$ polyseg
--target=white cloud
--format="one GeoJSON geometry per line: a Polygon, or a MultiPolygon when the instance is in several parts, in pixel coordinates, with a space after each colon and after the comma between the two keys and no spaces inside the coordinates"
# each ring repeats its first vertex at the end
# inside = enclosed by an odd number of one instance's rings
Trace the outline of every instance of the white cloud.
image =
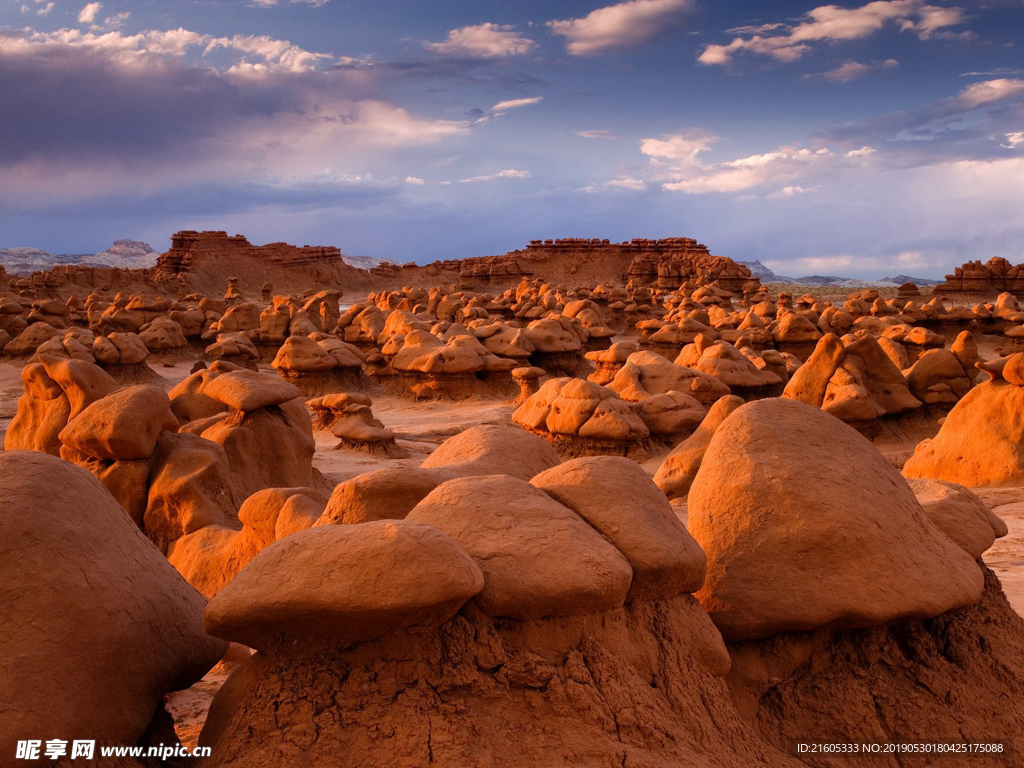
{"type": "Polygon", "coordinates": [[[967,109],[971,109],[1024,94],[1024,79],[999,78],[973,84],[964,89],[957,98],[961,105],[967,109]]]}
{"type": "Polygon", "coordinates": [[[857,8],[844,8],[834,5],[820,6],[811,10],[796,24],[775,23],[730,30],[738,34],[728,45],[708,44],[698,58],[699,62],[706,65],[727,65],[739,53],[746,52],[768,56],[782,62],[795,61],[811,50],[813,43],[847,41],[865,38],[877,32],[891,22],[897,23],[900,30],[912,32],[922,40],[942,36],[941,30],[964,23],[966,18],[963,9],[954,7],[941,8],[927,4],[926,0],[875,0],[857,8]]]}
{"type": "Polygon", "coordinates": [[[410,176],[405,177],[405,183],[413,185],[421,186],[425,184],[424,179],[418,177],[410,176]]]}
{"type": "Polygon", "coordinates": [[[1014,132],[1006,134],[1007,143],[1001,145],[1006,148],[1015,148],[1024,146],[1024,131],[1014,132]]]}
{"type": "Polygon", "coordinates": [[[675,23],[694,6],[693,0],[629,0],[625,2],[597,9],[582,18],[548,21],[547,25],[553,33],[566,39],[568,53],[575,55],[587,55],[603,53],[611,50],[636,46],[647,42],[675,23]]]}
{"type": "Polygon", "coordinates": [[[869,146],[865,146],[858,149],[848,151],[845,156],[848,158],[868,157],[878,151],[874,148],[869,146]]]}
{"type": "Polygon", "coordinates": [[[648,187],[647,182],[639,178],[627,176],[623,176],[603,182],[590,184],[578,190],[585,192],[592,193],[610,189],[620,191],[644,191],[648,187]]]}
{"type": "Polygon", "coordinates": [[[582,131],[576,131],[578,136],[589,139],[618,139],[617,135],[606,130],[584,130],[582,131]]]}
{"type": "Polygon", "coordinates": [[[827,149],[810,150],[806,148],[782,147],[772,152],[753,155],[726,162],[706,164],[697,156],[709,148],[716,138],[706,134],[695,140],[689,139],[686,134],[673,134],[660,139],[647,139],[641,142],[641,151],[655,158],[663,158],[671,162],[657,169],[664,182],[662,188],[668,191],[677,191],[692,194],[740,192],[764,185],[795,180],[831,160],[835,156],[827,149]]]}
{"type": "MultiPolygon", "coordinates": [[[[39,8],[36,12],[38,16],[46,16],[53,10],[55,6],[55,2],[47,2],[39,8]]],[[[42,0],[35,0],[36,3],[40,3],[42,0]]]]}
{"type": "Polygon", "coordinates": [[[862,63],[854,61],[847,61],[832,69],[816,75],[807,75],[808,78],[818,77],[835,82],[846,83],[867,75],[878,73],[898,66],[899,62],[895,59],[888,59],[884,61],[869,63],[862,63]]]}
{"type": "Polygon", "coordinates": [[[148,30],[129,35],[124,34],[116,29],[131,15],[126,12],[107,18],[104,23],[116,28],[104,31],[94,26],[89,32],[67,28],[45,33],[26,30],[19,36],[0,37],[0,54],[29,50],[35,47],[62,47],[87,49],[104,53],[123,66],[137,66],[164,56],[180,57],[193,50],[203,55],[217,49],[227,49],[241,55],[227,71],[236,75],[247,76],[279,72],[298,73],[312,71],[318,63],[332,59],[332,55],[307,51],[287,41],[264,36],[238,35],[231,37],[213,37],[181,28],[166,31],[148,30]]]}
{"type": "Polygon", "coordinates": [[[792,185],[785,187],[767,195],[767,199],[780,199],[791,198],[815,191],[820,187],[804,187],[792,185]]]}
{"type": "Polygon", "coordinates": [[[446,40],[438,43],[426,42],[423,46],[428,50],[442,55],[475,58],[504,58],[525,55],[531,52],[537,45],[534,41],[521,35],[511,26],[503,26],[492,23],[483,23],[451,30],[446,40]]]}
{"type": "Polygon", "coordinates": [[[685,129],[684,131],[672,134],[664,134],[660,139],[650,138],[641,140],[640,151],[644,154],[654,158],[676,161],[688,165],[697,163],[698,154],[708,151],[720,138],[701,129],[685,129]]]}
{"type": "Polygon", "coordinates": [[[498,112],[514,108],[537,104],[544,98],[541,96],[500,101],[491,108],[490,112],[498,112]]]}
{"type": "Polygon", "coordinates": [[[98,2],[90,2],[83,7],[79,13],[78,18],[78,22],[82,24],[92,24],[95,20],[102,7],[102,3],[98,2]]]}
{"type": "Polygon", "coordinates": [[[472,183],[488,181],[496,179],[505,178],[527,179],[531,176],[530,172],[526,171],[510,169],[506,169],[490,175],[484,175],[461,179],[459,183],[472,183]]]}

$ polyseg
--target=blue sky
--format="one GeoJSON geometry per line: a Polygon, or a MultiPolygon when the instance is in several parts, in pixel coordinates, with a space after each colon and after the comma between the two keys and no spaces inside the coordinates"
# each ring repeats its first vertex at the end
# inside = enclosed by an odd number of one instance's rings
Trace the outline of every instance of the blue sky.
{"type": "Polygon", "coordinates": [[[879,0],[832,5],[698,0],[631,0],[619,2],[299,0],[0,0],[0,246],[31,245],[55,252],[95,252],[121,236],[144,240],[162,250],[177,229],[226,229],[254,240],[338,245],[344,252],[418,261],[500,253],[539,237],[697,237],[716,253],[744,260],[760,259],[782,274],[940,275],[969,258],[1024,260],[1024,1],[879,0]]]}

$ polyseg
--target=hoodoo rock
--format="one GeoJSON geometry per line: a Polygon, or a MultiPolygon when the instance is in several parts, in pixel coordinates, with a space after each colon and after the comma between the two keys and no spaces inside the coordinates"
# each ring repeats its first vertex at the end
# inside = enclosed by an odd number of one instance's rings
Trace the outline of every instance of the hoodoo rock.
{"type": "Polygon", "coordinates": [[[546,382],[512,414],[512,418],[518,425],[550,441],[560,453],[569,456],[596,454],[643,455],[651,431],[633,408],[608,388],[581,379],[557,378],[546,382]]]}
{"type": "Polygon", "coordinates": [[[730,415],[715,432],[689,494],[688,528],[708,556],[708,578],[698,597],[728,641],[827,627],[856,628],[926,618],[977,603],[983,586],[983,575],[974,560],[929,521],[905,480],[863,436],[822,411],[784,398],[747,404],[730,415]],[[833,470],[835,455],[844,457],[843,472],[833,470]]]}
{"type": "Polygon", "coordinates": [[[238,574],[208,605],[203,622],[209,633],[264,650],[277,643],[330,634],[339,649],[401,630],[435,628],[452,617],[457,610],[484,587],[484,579],[475,562],[454,541],[435,527],[407,521],[377,521],[354,526],[326,526],[299,532],[268,547],[238,574]]]}
{"type": "Polygon", "coordinates": [[[720,399],[708,410],[707,414],[692,435],[675,447],[662,463],[654,477],[654,483],[671,499],[686,496],[699,470],[705,454],[715,432],[725,419],[738,408],[743,405],[743,400],[737,396],[728,396],[720,399]]]}
{"type": "Polygon", "coordinates": [[[0,554],[4,577],[0,583],[0,654],[3,658],[0,682],[0,748],[5,766],[12,763],[17,740],[33,738],[92,739],[103,745],[133,745],[143,734],[168,692],[187,687],[202,677],[225,652],[227,644],[204,633],[201,620],[206,600],[180,577],[99,482],[84,469],[39,452],[7,451],[0,453],[0,495],[2,499],[0,554]]]}
{"type": "Polygon", "coordinates": [[[488,616],[523,619],[570,615],[621,607],[631,586],[632,570],[624,556],[577,515],[528,483],[504,475],[455,479],[442,484],[423,499],[405,519],[428,524],[444,531],[479,563],[484,576],[484,586],[475,601],[488,616]],[[543,549],[561,553],[557,560],[540,556],[543,549]]]}
{"type": "Polygon", "coordinates": [[[704,554],[676,516],[667,500],[642,469],[633,460],[617,457],[589,457],[572,460],[534,476],[531,483],[565,506],[573,510],[610,541],[625,555],[634,571],[628,599],[657,599],[695,592],[703,585],[706,565],[704,554]]]}
{"type": "Polygon", "coordinates": [[[817,407],[847,423],[868,424],[884,416],[900,414],[920,407],[922,403],[911,392],[904,376],[872,336],[865,336],[846,344],[833,334],[826,334],[817,344],[808,359],[793,375],[787,384],[782,396],[817,407]]]}
{"type": "Polygon", "coordinates": [[[537,474],[560,463],[560,458],[546,441],[515,427],[492,425],[482,425],[465,430],[444,442],[422,462],[421,469],[443,469],[451,476],[504,474],[524,480],[528,480],[537,474]]]}
{"type": "Polygon", "coordinates": [[[1024,377],[1018,377],[1017,371],[1024,368],[1024,354],[1017,353],[998,365],[985,368],[993,376],[992,380],[981,383],[965,395],[952,409],[935,437],[921,442],[903,468],[904,475],[911,478],[930,478],[947,481],[970,487],[985,486],[1024,486],[1024,377]]]}
{"type": "Polygon", "coordinates": [[[996,539],[1007,535],[1008,529],[1006,523],[992,512],[978,496],[963,486],[938,480],[910,479],[909,484],[927,517],[952,540],[959,545],[971,556],[978,560],[990,548],[996,539]]]}

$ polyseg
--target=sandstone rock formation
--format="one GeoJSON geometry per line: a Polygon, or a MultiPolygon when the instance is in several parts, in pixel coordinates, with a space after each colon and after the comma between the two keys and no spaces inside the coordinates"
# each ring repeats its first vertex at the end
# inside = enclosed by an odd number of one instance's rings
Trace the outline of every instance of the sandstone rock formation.
{"type": "Polygon", "coordinates": [[[5,764],[11,764],[18,738],[92,739],[103,745],[133,745],[143,735],[166,694],[196,682],[222,656],[228,645],[202,632],[201,617],[206,601],[172,569],[100,483],[89,473],[59,459],[38,452],[6,451],[0,454],[0,492],[4,500],[0,560],[4,565],[4,578],[0,584],[0,643],[4,674],[0,676],[0,742],[5,764]]]}
{"type": "Polygon", "coordinates": [[[978,603],[983,587],[983,575],[972,559],[927,518],[906,482],[865,438],[835,418],[815,408],[784,398],[749,403],[728,416],[714,434],[689,494],[688,528],[708,556],[708,578],[698,597],[728,641],[761,638],[777,633],[829,628],[861,628],[930,617],[978,603]],[[845,470],[838,473],[829,467],[834,456],[843,456],[845,470]]]}
{"type": "Polygon", "coordinates": [[[971,487],[993,485],[1024,485],[1024,421],[1019,414],[1024,413],[1024,377],[1019,373],[1024,366],[1024,354],[1016,354],[1002,361],[1000,366],[986,368],[994,378],[976,386],[952,408],[936,437],[922,441],[904,467],[904,474],[911,478],[932,478],[971,487]]]}
{"type": "Polygon", "coordinates": [[[622,455],[643,455],[651,431],[630,405],[609,389],[584,380],[564,378],[550,379],[512,414],[513,421],[532,432],[546,438],[564,455],[571,456],[607,453],[622,455]]]}

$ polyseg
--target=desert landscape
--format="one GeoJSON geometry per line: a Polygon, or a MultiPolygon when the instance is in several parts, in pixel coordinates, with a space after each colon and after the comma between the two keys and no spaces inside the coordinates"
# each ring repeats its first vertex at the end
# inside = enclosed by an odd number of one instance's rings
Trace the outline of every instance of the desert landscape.
{"type": "MultiPolygon", "coordinates": [[[[538,241],[503,256],[365,270],[347,267],[336,249],[253,244],[222,232],[180,232],[152,269],[67,267],[5,278],[0,304],[4,601],[4,674],[0,679],[0,760],[9,765],[18,741],[45,731],[108,745],[208,747],[199,763],[214,766],[632,765],[671,766],[925,765],[937,756],[800,754],[796,742],[985,745],[986,753],[940,755],[955,764],[1009,765],[1024,724],[1024,314],[1024,269],[1000,260],[965,264],[927,295],[909,283],[887,300],[868,288],[836,301],[768,289],[744,267],[691,239],[538,241]]],[[[120,765],[156,765],[151,757],[124,757],[120,765]]]]}

